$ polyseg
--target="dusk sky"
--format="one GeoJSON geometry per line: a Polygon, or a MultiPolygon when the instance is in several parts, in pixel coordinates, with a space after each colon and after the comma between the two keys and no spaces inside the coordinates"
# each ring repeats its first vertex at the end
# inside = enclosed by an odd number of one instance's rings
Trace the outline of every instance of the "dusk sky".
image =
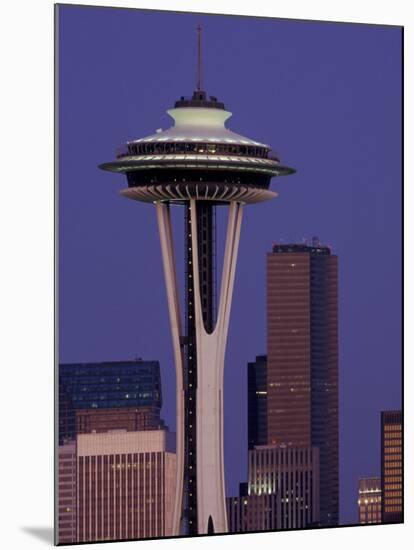
{"type": "MultiPolygon", "coordinates": [[[[203,27],[204,89],[219,98],[233,115],[226,124],[232,130],[273,147],[284,163],[297,169],[296,175],[272,179],[272,188],[280,194],[275,200],[245,208],[232,308],[225,371],[225,456],[227,496],[238,494],[238,483],[247,477],[247,363],[266,351],[266,255],[274,242],[301,242],[316,235],[339,257],[340,523],[357,523],[358,477],[380,475],[380,410],[401,408],[401,28],[394,27],[177,13],[89,7],[63,6],[59,7],[59,284],[60,362],[86,362],[140,358],[160,360],[164,402],[162,415],[171,429],[175,429],[175,377],[170,330],[155,211],[152,206],[125,199],[118,194],[127,184],[124,176],[102,172],[97,165],[115,159],[115,149],[130,139],[142,137],[173,124],[166,112],[181,95],[191,95],[196,86],[196,25],[203,27]]],[[[179,278],[183,285],[183,209],[174,207],[179,278]]],[[[223,223],[220,215],[219,231],[222,238],[223,223]]]]}

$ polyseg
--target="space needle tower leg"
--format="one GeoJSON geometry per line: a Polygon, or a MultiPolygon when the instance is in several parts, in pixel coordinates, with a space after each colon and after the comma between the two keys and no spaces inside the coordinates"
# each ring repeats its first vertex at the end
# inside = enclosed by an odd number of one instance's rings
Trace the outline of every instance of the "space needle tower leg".
{"type": "Polygon", "coordinates": [[[184,465],[184,400],[183,377],[183,349],[181,343],[182,329],[177,276],[169,205],[159,202],[155,202],[162,254],[163,267],[166,287],[175,363],[176,382],[176,484],[173,513],[171,518],[167,518],[167,530],[171,530],[172,535],[177,536],[181,534],[181,523],[183,499],[184,465]]]}
{"type": "Polygon", "coordinates": [[[235,273],[242,217],[242,205],[237,202],[230,202],[228,221],[217,321],[213,332],[209,334],[206,330],[203,321],[199,275],[197,209],[197,201],[191,198],[190,202],[194,289],[195,318],[197,351],[197,472],[197,504],[198,534],[228,532],[225,498],[223,432],[223,375],[225,354],[235,273]]]}

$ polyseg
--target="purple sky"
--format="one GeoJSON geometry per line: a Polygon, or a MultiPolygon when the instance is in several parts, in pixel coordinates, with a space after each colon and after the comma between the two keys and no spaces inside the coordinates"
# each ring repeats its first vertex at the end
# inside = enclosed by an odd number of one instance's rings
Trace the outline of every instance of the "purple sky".
{"type": "MultiPolygon", "coordinates": [[[[62,362],[116,360],[135,358],[158,359],[161,363],[164,400],[163,415],[172,429],[175,424],[174,368],[155,211],[151,206],[121,198],[117,192],[127,184],[123,176],[98,171],[97,164],[114,159],[115,148],[129,139],[146,136],[173,121],[164,113],[182,95],[190,95],[195,88],[196,24],[201,23],[203,31],[205,90],[221,99],[234,116],[227,123],[232,130],[271,145],[281,156],[282,162],[299,170],[294,176],[273,179],[272,187],[281,194],[275,201],[246,207],[240,244],[225,373],[225,435],[227,494],[237,494],[239,481],[247,479],[247,362],[266,352],[265,267],[266,255],[274,241],[293,242],[317,235],[339,255],[340,323],[340,510],[342,523],[357,522],[357,477],[380,475],[380,410],[401,407],[401,32],[400,28],[225,16],[208,16],[88,7],[64,6],[60,8],[59,100],[60,332],[60,358],[62,362]]],[[[177,252],[182,280],[182,210],[176,209],[177,252]]]]}

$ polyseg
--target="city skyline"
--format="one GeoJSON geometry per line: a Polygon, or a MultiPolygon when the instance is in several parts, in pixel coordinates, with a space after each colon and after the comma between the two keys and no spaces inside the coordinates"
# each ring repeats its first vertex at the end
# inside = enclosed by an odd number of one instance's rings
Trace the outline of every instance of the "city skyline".
{"type": "MultiPolygon", "coordinates": [[[[143,356],[155,357],[155,351],[159,348],[151,333],[156,326],[161,328],[161,332],[168,333],[167,319],[165,318],[165,298],[162,278],[156,273],[161,272],[159,248],[154,242],[154,254],[146,254],[145,263],[140,259],[133,260],[140,245],[139,243],[149,243],[152,232],[155,238],[157,237],[153,222],[149,220],[150,213],[145,213],[142,207],[138,216],[134,209],[125,205],[126,201],[119,199],[119,206],[115,204],[116,190],[100,180],[97,186],[99,177],[92,175],[87,167],[86,173],[90,174],[84,179],[84,176],[77,178],[81,180],[81,187],[74,186],[80,192],[81,189],[86,202],[82,206],[73,202],[74,195],[68,194],[68,186],[62,188],[61,198],[63,207],[68,209],[63,212],[61,220],[63,230],[69,220],[73,219],[73,215],[79,214],[77,228],[73,234],[61,233],[63,241],[61,242],[62,272],[64,275],[61,287],[66,289],[66,296],[73,296],[70,289],[72,284],[79,284],[87,314],[84,319],[80,319],[76,312],[79,310],[79,303],[75,300],[71,305],[67,301],[65,294],[62,292],[61,310],[66,312],[62,328],[61,349],[62,353],[61,361],[88,361],[88,360],[110,359],[125,359],[138,354],[143,356]],[[137,288],[137,285],[131,283],[143,274],[147,281],[151,281],[151,288],[160,289],[158,297],[155,293],[140,293],[137,298],[130,297],[137,288]],[[86,241],[80,242],[79,237],[82,235],[82,227],[86,227],[85,222],[90,223],[92,213],[99,229],[99,239],[97,234],[94,236],[94,228],[89,235],[86,233],[86,241]],[[95,301],[105,289],[111,289],[115,281],[118,294],[113,296],[107,295],[105,304],[95,301]],[[83,258],[82,263],[84,270],[83,275],[86,275],[86,279],[80,278],[80,273],[75,265],[68,264],[71,258],[83,258]],[[118,225],[110,231],[105,227],[104,220],[107,216],[115,216],[118,225]],[[148,322],[141,325],[133,310],[138,305],[140,311],[144,312],[144,316],[148,322]],[[85,323],[91,320],[91,312],[95,310],[101,318],[98,325],[89,324],[85,326],[85,323]],[[119,243],[121,233],[126,242],[124,250],[114,252],[115,243],[119,243]],[[125,329],[123,334],[113,333],[113,323],[108,321],[111,320],[125,329]],[[82,326],[88,329],[88,343],[78,331],[82,326]],[[92,190],[99,191],[100,203],[92,202],[92,190]],[[112,343],[104,337],[108,330],[116,337],[112,343]],[[97,244],[97,250],[89,258],[84,254],[97,244]],[[115,269],[109,267],[109,262],[115,261],[115,269]],[[88,191],[85,183],[92,184],[91,191],[88,191]],[[151,228],[142,235],[143,226],[151,228]],[[98,242],[102,239],[106,245],[104,249],[98,242]],[[91,265],[91,260],[98,260],[94,268],[91,265]],[[138,326],[143,327],[140,336],[138,326]],[[73,322],[77,318],[78,326],[73,322]],[[109,312],[109,316],[101,317],[109,312]],[[98,348],[98,342],[103,344],[98,348]],[[108,244],[110,245],[110,252],[108,251],[108,244]],[[65,252],[70,254],[64,257],[65,252]],[[83,211],[84,206],[89,206],[83,211]],[[128,293],[128,301],[125,300],[128,293]],[[125,258],[128,257],[127,264],[125,258]]],[[[363,225],[356,224],[356,228],[346,226],[341,237],[341,232],[338,233],[338,224],[336,223],[336,218],[332,218],[332,212],[327,217],[326,208],[322,206],[331,200],[332,204],[337,204],[337,200],[330,192],[327,184],[326,175],[322,178],[322,187],[316,187],[317,175],[311,169],[309,163],[311,155],[308,158],[303,156],[303,149],[299,147],[301,159],[298,175],[301,179],[299,183],[282,185],[280,198],[272,205],[273,211],[266,206],[261,207],[257,215],[249,212],[249,217],[246,216],[247,226],[242,234],[239,270],[241,272],[236,281],[235,294],[248,296],[252,288],[248,280],[255,279],[253,288],[262,289],[262,297],[259,292],[255,299],[247,298],[247,301],[239,305],[235,305],[242,301],[235,295],[234,307],[232,312],[232,320],[237,320],[234,329],[230,329],[230,347],[228,356],[230,371],[226,377],[226,388],[234,387],[234,381],[238,373],[240,374],[247,361],[252,361],[257,353],[264,352],[264,327],[263,289],[264,289],[264,278],[262,276],[265,269],[257,267],[261,261],[260,254],[264,257],[263,252],[270,249],[271,241],[279,240],[282,233],[286,235],[290,233],[297,236],[293,240],[298,242],[303,234],[307,235],[319,234],[324,241],[333,242],[342,262],[345,263],[344,274],[340,278],[345,280],[343,291],[349,290],[345,294],[348,298],[347,304],[353,304],[349,302],[350,277],[352,282],[352,272],[350,266],[360,265],[367,267],[367,257],[372,265],[372,260],[375,260],[378,247],[374,239],[367,237],[361,238],[363,225]],[[250,342],[242,342],[241,344],[237,334],[243,326],[242,319],[250,318],[251,323],[244,326],[255,325],[250,342]],[[316,217],[306,217],[306,202],[312,199],[307,193],[306,187],[312,189],[313,200],[315,200],[316,217]],[[352,247],[352,231],[359,231],[359,239],[355,238],[354,248],[352,247]],[[268,237],[257,246],[257,235],[260,233],[268,237]],[[255,224],[258,225],[257,233],[249,237],[248,235],[255,224]],[[365,243],[364,250],[366,254],[361,256],[358,243],[365,243]],[[290,221],[293,217],[295,220],[307,220],[306,223],[300,222],[296,225],[290,221]],[[293,200],[296,208],[288,207],[289,200],[293,200]],[[303,162],[308,162],[308,168],[304,170],[303,162]],[[280,215],[280,222],[276,223],[273,220],[280,215]],[[324,199],[318,198],[318,191],[321,192],[324,199]],[[373,248],[369,250],[368,243],[373,248]],[[350,256],[354,260],[349,262],[350,256]],[[280,205],[283,199],[283,207],[280,205]],[[316,208],[319,204],[322,208],[316,208]],[[331,223],[331,230],[328,229],[331,223]],[[304,219],[301,214],[305,214],[304,219]],[[260,330],[263,334],[260,336],[260,330]]],[[[154,126],[160,111],[160,105],[168,106],[171,98],[182,93],[182,90],[177,87],[166,89],[166,93],[157,88],[156,91],[149,85],[151,91],[160,97],[154,98],[147,104],[149,107],[148,118],[140,120],[144,113],[139,109],[136,93],[130,98],[126,87],[122,93],[124,105],[118,104],[114,121],[109,113],[109,120],[99,122],[100,136],[86,132],[86,135],[78,142],[71,142],[75,150],[83,154],[81,144],[84,141],[85,150],[87,143],[94,150],[92,161],[89,153],[88,163],[93,164],[95,158],[97,161],[95,165],[103,160],[102,147],[107,151],[109,156],[115,147],[123,141],[125,134],[133,137],[138,134],[146,134],[138,129],[143,124],[149,132],[154,131],[154,126]],[[102,143],[102,136],[104,129],[108,124],[116,125],[112,140],[105,138],[105,143],[102,143]],[[129,122],[123,122],[118,110],[122,110],[126,116],[130,109],[130,114],[123,119],[129,122]],[[92,137],[95,139],[98,137],[99,146],[95,146],[91,140],[92,137]]],[[[389,318],[384,321],[382,326],[376,318],[376,329],[372,331],[376,336],[379,330],[390,330],[389,350],[385,350],[381,347],[381,343],[374,339],[379,349],[369,358],[376,363],[377,366],[381,364],[388,389],[394,387],[392,397],[380,404],[379,409],[400,407],[399,394],[400,394],[398,380],[395,379],[400,376],[400,369],[395,367],[392,369],[384,364],[389,359],[388,363],[391,363],[391,358],[394,358],[394,363],[397,363],[395,351],[399,352],[398,348],[399,305],[394,311],[396,298],[388,308],[385,304],[390,304],[388,301],[377,303],[378,295],[381,295],[382,284],[385,283],[378,273],[395,281],[394,288],[398,291],[398,274],[401,263],[394,261],[390,262],[393,269],[390,269],[388,263],[381,272],[376,273],[375,284],[368,287],[365,269],[358,271],[358,283],[362,284],[363,294],[358,294],[358,306],[351,306],[345,315],[339,319],[341,323],[347,322],[345,336],[349,331],[349,322],[362,306],[362,312],[364,312],[364,303],[372,306],[375,303],[382,312],[385,307],[389,318]]],[[[272,125],[263,122],[268,115],[270,102],[267,102],[266,109],[259,106],[259,113],[255,104],[250,113],[254,115],[255,120],[251,121],[246,117],[246,108],[236,107],[238,102],[244,102],[244,106],[249,106],[249,98],[254,97],[254,91],[250,90],[246,93],[246,87],[244,89],[241,81],[238,88],[237,83],[227,81],[223,72],[219,70],[217,76],[211,66],[207,80],[207,89],[231,102],[230,108],[234,113],[234,128],[241,131],[247,135],[255,135],[260,138],[260,131],[270,137],[266,141],[282,147],[282,157],[296,166],[295,138],[287,123],[293,112],[290,108],[291,103],[287,101],[286,95],[283,104],[273,107],[282,121],[283,132],[279,130],[277,139],[272,137],[272,125]],[[261,130],[257,124],[257,119],[261,120],[264,126],[261,130]],[[289,109],[283,116],[283,110],[289,109]],[[240,122],[238,126],[236,120],[240,122]]],[[[368,196],[376,203],[372,213],[375,225],[376,234],[383,245],[379,248],[398,258],[399,248],[388,245],[394,241],[398,243],[399,226],[395,224],[381,229],[381,208],[385,206],[385,203],[378,203],[378,197],[371,196],[374,191],[372,186],[368,195],[363,195],[368,192],[360,187],[356,204],[361,206],[359,211],[354,212],[354,221],[361,221],[366,218],[366,212],[368,209],[368,196]]],[[[364,352],[362,348],[358,348],[362,343],[355,334],[355,340],[347,336],[345,343],[341,341],[342,358],[340,362],[341,374],[344,373],[345,383],[342,390],[348,397],[354,392],[354,403],[355,403],[355,392],[360,400],[358,387],[355,387],[355,382],[347,376],[352,362],[355,362],[355,351],[359,349],[359,355],[357,353],[359,374],[362,375],[362,389],[364,388],[364,381],[371,371],[367,366],[366,371],[361,371],[361,362],[364,363],[364,352]],[[345,346],[351,342],[351,350],[345,346]]],[[[289,33],[284,33],[283,28],[287,26],[291,33],[294,25],[298,25],[304,33],[309,33],[313,37],[312,44],[315,49],[315,38],[313,31],[308,30],[314,25],[323,30],[322,35],[327,39],[326,33],[330,39],[337,39],[325,26],[332,28],[332,24],[319,24],[270,20],[268,21],[253,21],[256,25],[263,25],[267,40],[274,37],[268,31],[270,22],[277,26],[280,42],[276,41],[280,49],[285,41],[287,48],[293,54],[289,33]]],[[[231,405],[234,410],[230,410],[230,406],[226,412],[226,444],[235,445],[235,450],[246,446],[244,443],[247,440],[247,427],[242,434],[242,443],[238,443],[232,438],[231,432],[234,431],[234,426],[237,425],[238,417],[245,418],[245,414],[239,413],[245,409],[245,401],[242,405],[246,386],[243,373],[240,378],[237,398],[234,395],[231,405]]],[[[191,40],[196,22],[200,19],[207,33],[219,33],[217,29],[221,26],[217,19],[211,16],[200,16],[181,14],[179,17],[184,16],[183,32],[185,31],[186,39],[182,41],[184,50],[184,44],[191,40]]],[[[396,155],[398,152],[399,133],[396,131],[396,127],[392,129],[393,142],[385,140],[383,146],[387,149],[387,166],[393,157],[393,168],[399,164],[396,155]]],[[[171,372],[168,371],[172,368],[171,354],[169,350],[160,349],[160,361],[163,369],[163,377],[167,380],[167,386],[171,384],[171,372]]],[[[77,96],[77,91],[71,87],[67,81],[68,91],[62,85],[63,102],[61,106],[65,113],[71,103],[77,96]]],[[[193,59],[189,56],[181,62],[178,67],[184,80],[191,76],[191,68],[193,67],[193,59]]],[[[165,395],[166,409],[165,420],[174,428],[174,422],[169,419],[173,417],[174,405],[171,395],[165,395]]],[[[394,185],[393,190],[397,192],[391,196],[381,199],[386,202],[389,211],[392,206],[395,215],[398,210],[398,186],[394,185]]],[[[241,457],[239,470],[234,472],[228,484],[232,487],[245,477],[243,470],[246,468],[241,457]]],[[[116,32],[107,14],[100,14],[98,28],[116,32]]],[[[62,182],[69,176],[66,171],[68,166],[65,162],[73,152],[70,147],[65,152],[63,148],[62,153],[62,182]]],[[[177,14],[139,14],[139,17],[143,16],[149,22],[153,16],[159,25],[163,18],[177,18],[177,14]]],[[[378,469],[372,467],[376,460],[364,464],[359,462],[357,477],[378,469]],[[361,470],[370,470],[366,472],[361,470]]],[[[86,59],[75,55],[76,62],[79,63],[82,77],[92,88],[86,87],[87,97],[93,87],[87,73],[83,73],[82,64],[86,59]]],[[[240,32],[249,34],[246,24],[247,22],[237,22],[237,18],[227,18],[226,21],[230,26],[235,19],[236,26],[240,25],[240,32]]],[[[103,95],[97,100],[97,112],[99,113],[107,101],[110,105],[106,90],[103,95]]],[[[378,43],[374,53],[373,44],[368,40],[368,51],[364,53],[376,60],[378,53],[378,43]]],[[[61,127],[63,133],[73,123],[64,117],[61,117],[61,127]]],[[[349,208],[353,204],[352,197],[354,192],[356,198],[357,188],[352,188],[352,181],[348,183],[351,185],[351,197],[344,204],[349,208]]],[[[398,38],[383,42],[389,47],[391,45],[395,48],[394,52],[398,52],[398,38]]],[[[128,20],[132,12],[126,18],[124,14],[119,14],[114,17],[120,19],[127,25],[132,25],[128,20]]],[[[343,417],[346,426],[346,422],[352,422],[352,414],[345,406],[346,413],[343,417]]],[[[400,99],[394,88],[387,91],[387,99],[390,93],[397,103],[400,99]]],[[[278,84],[277,94],[285,94],[283,81],[278,84]]],[[[369,410],[377,412],[378,396],[375,396],[376,404],[370,404],[369,410]]],[[[103,35],[98,33],[98,45],[105,50],[104,44],[102,43],[103,35]]],[[[68,139],[71,140],[70,134],[62,134],[62,147],[68,139]]],[[[69,70],[69,75],[75,68],[70,60],[66,67],[69,70]]],[[[345,64],[349,74],[352,69],[357,70],[361,66],[357,64],[356,68],[345,64]]],[[[377,104],[372,108],[372,115],[381,104],[376,95],[377,104]]],[[[84,40],[83,23],[80,26],[80,41],[84,40]]],[[[207,52],[216,47],[210,40],[207,52]]],[[[374,343],[373,336],[368,332],[368,342],[374,343]]],[[[192,81],[187,80],[189,92],[193,88],[192,81]]],[[[330,183],[334,184],[334,172],[330,174],[330,183]]],[[[359,35],[360,30],[355,30],[356,38],[363,41],[359,35]]],[[[140,88],[143,96],[147,93],[145,86],[140,88]]],[[[347,472],[351,479],[357,471],[354,464],[354,474],[347,472]]],[[[92,47],[93,55],[97,55],[98,48],[92,47]]],[[[298,99],[298,88],[294,84],[293,88],[298,99]]],[[[74,48],[81,53],[81,50],[72,44],[71,56],[74,48]]],[[[395,29],[386,29],[390,37],[395,29]]],[[[75,26],[80,23],[74,20],[68,22],[75,26]]],[[[210,54],[206,54],[206,62],[208,67],[210,54]]],[[[344,440],[345,449],[349,447],[349,441],[344,440]]],[[[360,286],[353,280],[353,283],[357,290],[360,286]]],[[[79,69],[78,65],[73,76],[80,76],[76,71],[79,69]]],[[[343,56],[340,58],[343,64],[347,58],[343,56]]],[[[73,14],[78,8],[69,8],[73,14]]],[[[164,345],[168,348],[169,342],[167,338],[164,345]]],[[[234,490],[226,491],[227,494],[234,494],[234,490]]],[[[328,105],[328,109],[333,107],[334,101],[328,105]]],[[[232,71],[233,78],[237,75],[237,71],[232,71]]],[[[345,429],[348,439],[350,436],[348,429],[345,429]]],[[[373,315],[377,310],[374,308],[370,310],[373,315]]],[[[140,25],[138,19],[135,19],[135,25],[140,25]]],[[[344,25],[338,33],[344,33],[344,25]]],[[[392,117],[386,120],[392,125],[392,117]]],[[[281,66],[286,68],[285,59],[281,66]]],[[[366,29],[369,34],[373,32],[371,29],[366,29]]],[[[361,439],[363,432],[356,436],[361,439]]],[[[358,372],[358,367],[354,367],[354,372],[358,372]]],[[[340,180],[343,174],[337,173],[340,180]]],[[[343,301],[344,294],[339,290],[343,301]]],[[[358,89],[353,90],[356,93],[362,91],[358,89]]],[[[371,78],[374,75],[372,72],[368,74],[371,78]]],[[[97,10],[90,9],[89,14],[97,10]]],[[[349,157],[350,151],[344,151],[349,157]]],[[[384,177],[383,185],[387,189],[384,177]]],[[[110,133],[105,130],[106,135],[110,136],[110,133]]],[[[165,32],[168,33],[168,27],[165,27],[165,32]]],[[[365,86],[368,79],[363,80],[365,86]]],[[[77,110],[75,118],[80,114],[77,110]]],[[[349,133],[350,127],[345,125],[349,133]]],[[[322,140],[326,147],[326,139],[322,140]]],[[[320,46],[324,41],[317,42],[320,46]]],[[[301,108],[296,104],[296,110],[301,108]]],[[[335,192],[340,190],[335,186],[335,192]]],[[[179,77],[175,78],[179,84],[179,77]]],[[[378,87],[378,94],[382,90],[378,87]]],[[[344,126],[340,126],[343,133],[344,126]]],[[[178,233],[182,229],[178,226],[178,233]]],[[[138,17],[135,13],[132,18],[138,17]]],[[[365,319],[364,313],[362,313],[362,318],[365,319]]],[[[328,159],[323,159],[326,164],[328,159]]],[[[82,8],[82,14],[86,8],[82,8]]],[[[177,45],[177,51],[181,46],[177,45]]],[[[308,79],[310,75],[305,73],[308,79]]],[[[148,76],[148,84],[151,79],[148,76]]],[[[160,122],[160,126],[166,123],[160,122]]],[[[265,42],[259,41],[261,45],[265,42]]],[[[329,65],[331,71],[333,66],[329,65]]],[[[307,146],[311,147],[308,141],[307,146]]],[[[226,61],[228,57],[225,53],[226,61]]],[[[303,109],[300,111],[304,115],[303,109]]],[[[373,234],[368,231],[368,235],[373,234]]],[[[367,99],[363,93],[364,99],[367,99]]],[[[297,128],[297,122],[294,125],[297,128]]]]}

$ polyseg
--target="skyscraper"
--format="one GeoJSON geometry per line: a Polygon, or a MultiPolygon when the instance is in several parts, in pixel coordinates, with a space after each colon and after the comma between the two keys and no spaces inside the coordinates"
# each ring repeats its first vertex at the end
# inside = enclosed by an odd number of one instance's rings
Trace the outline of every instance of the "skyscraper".
{"type": "Polygon", "coordinates": [[[377,477],[370,478],[361,478],[359,481],[358,499],[359,521],[360,524],[376,524],[381,523],[381,478],[377,477]]]}
{"type": "Polygon", "coordinates": [[[269,189],[271,177],[292,174],[294,170],[282,165],[277,157],[270,154],[269,146],[235,133],[226,128],[225,123],[232,113],[226,110],[223,102],[203,91],[201,57],[201,28],[198,28],[198,70],[197,87],[191,98],[181,97],[167,113],[175,120],[173,126],[149,136],[128,142],[115,161],[99,165],[102,169],[127,175],[128,188],[121,192],[125,197],[155,205],[160,237],[176,369],[177,423],[177,488],[174,518],[174,534],[187,534],[227,532],[227,524],[224,482],[223,421],[223,369],[243,209],[244,205],[274,198],[277,194],[269,189]],[[185,323],[181,317],[170,211],[171,204],[184,206],[186,261],[186,302],[185,323]],[[228,206],[228,222],[219,301],[215,304],[214,249],[215,233],[214,214],[216,206],[228,206]]]}
{"type": "Polygon", "coordinates": [[[291,448],[303,448],[318,447],[320,454],[320,521],[322,525],[337,525],[339,517],[338,456],[338,330],[337,257],[325,246],[321,246],[315,237],[311,246],[299,244],[275,245],[267,257],[267,340],[268,344],[267,369],[267,444],[291,448]]]}
{"type": "Polygon", "coordinates": [[[403,522],[403,440],[402,436],[403,430],[403,418],[402,411],[396,410],[394,411],[383,411],[381,414],[381,460],[382,502],[382,523],[398,523],[403,522]]]}

